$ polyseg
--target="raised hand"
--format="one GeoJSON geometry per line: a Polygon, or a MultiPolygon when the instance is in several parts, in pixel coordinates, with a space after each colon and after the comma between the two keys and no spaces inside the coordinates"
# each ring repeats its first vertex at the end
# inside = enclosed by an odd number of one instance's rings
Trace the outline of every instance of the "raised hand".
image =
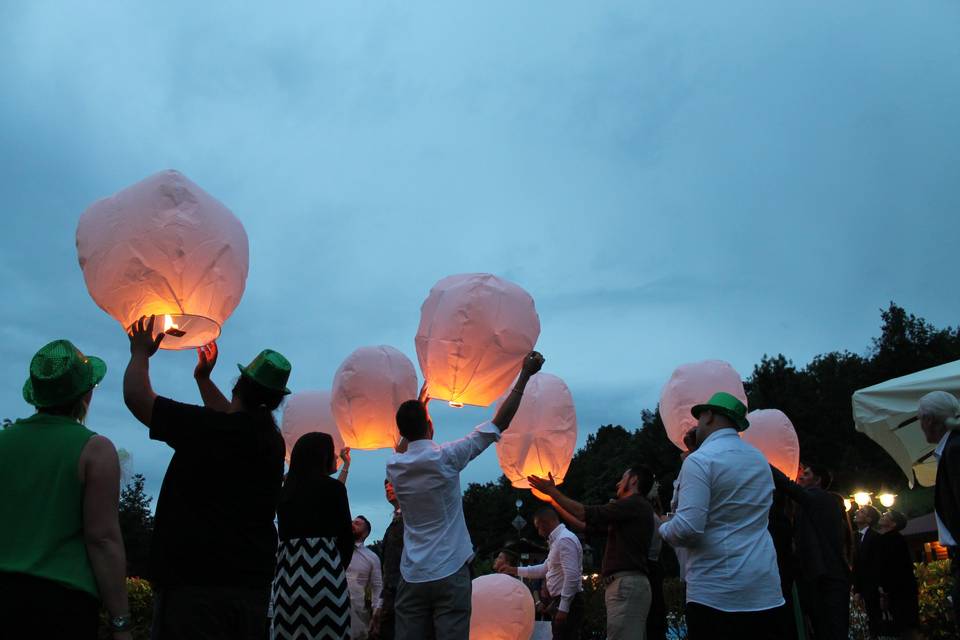
{"type": "Polygon", "coordinates": [[[554,479],[552,473],[548,473],[548,478],[542,478],[534,475],[528,476],[527,480],[532,488],[552,498],[557,494],[558,490],[554,479]]]}
{"type": "Polygon", "coordinates": [[[194,371],[194,377],[199,380],[202,379],[209,379],[213,369],[216,365],[218,357],[218,348],[216,342],[214,341],[197,349],[198,361],[194,371]]]}
{"type": "Polygon", "coordinates": [[[351,451],[350,447],[343,447],[340,452],[339,456],[345,466],[349,467],[351,463],[351,451]]]}
{"type": "Polygon", "coordinates": [[[130,341],[130,345],[131,355],[142,355],[149,359],[159,348],[160,344],[165,336],[165,334],[161,332],[154,337],[154,327],[156,316],[152,315],[148,317],[143,316],[131,325],[128,334],[130,341]]]}
{"type": "Polygon", "coordinates": [[[531,351],[525,358],[522,366],[522,370],[526,375],[531,376],[540,371],[545,361],[543,355],[536,351],[531,351]]]}

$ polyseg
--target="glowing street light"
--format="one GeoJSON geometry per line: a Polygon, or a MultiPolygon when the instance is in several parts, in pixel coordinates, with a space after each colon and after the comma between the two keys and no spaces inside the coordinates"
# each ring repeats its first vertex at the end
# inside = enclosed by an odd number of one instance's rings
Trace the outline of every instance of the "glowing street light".
{"type": "Polygon", "coordinates": [[[888,493],[884,493],[879,496],[879,500],[882,506],[886,508],[889,508],[893,506],[895,502],[895,495],[888,493]]]}
{"type": "Polygon", "coordinates": [[[854,494],[854,500],[859,507],[863,507],[871,504],[871,498],[869,493],[861,491],[854,494]]]}

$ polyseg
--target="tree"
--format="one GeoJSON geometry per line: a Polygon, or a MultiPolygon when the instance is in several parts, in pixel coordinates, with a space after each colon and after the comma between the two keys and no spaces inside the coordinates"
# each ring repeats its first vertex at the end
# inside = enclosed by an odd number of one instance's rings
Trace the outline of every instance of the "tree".
{"type": "Polygon", "coordinates": [[[138,473],[133,476],[131,480],[121,491],[119,506],[119,522],[124,541],[127,563],[127,576],[147,576],[149,562],[149,548],[153,530],[154,519],[150,509],[151,497],[144,492],[144,476],[138,473]]]}

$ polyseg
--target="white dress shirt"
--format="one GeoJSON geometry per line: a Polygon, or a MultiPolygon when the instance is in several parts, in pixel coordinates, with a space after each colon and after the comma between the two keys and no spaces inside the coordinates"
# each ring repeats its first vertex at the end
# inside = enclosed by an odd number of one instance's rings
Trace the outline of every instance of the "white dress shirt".
{"type": "Polygon", "coordinates": [[[578,538],[561,523],[551,533],[548,538],[549,552],[543,564],[516,568],[520,578],[546,579],[547,589],[552,597],[561,596],[559,611],[569,612],[571,601],[582,589],[582,547],[578,538]]]}
{"type": "Polygon", "coordinates": [[[501,437],[499,429],[490,422],[484,422],[462,439],[439,445],[428,439],[410,442],[406,452],[394,454],[388,459],[386,468],[387,476],[394,488],[404,516],[404,544],[400,569],[401,575],[407,583],[420,583],[442,579],[454,574],[473,557],[473,548],[463,515],[460,473],[468,463],[501,437]]]}
{"type": "MultiPolygon", "coordinates": [[[[935,512],[935,517],[939,535],[939,541],[941,545],[948,547],[956,546],[957,544],[952,535],[941,519],[939,513],[935,512]]],[[[942,455],[948,439],[952,432],[948,429],[939,442],[934,452],[935,457],[939,460],[942,455]]]]}
{"type": "Polygon", "coordinates": [[[363,609],[366,588],[369,584],[371,590],[371,601],[373,609],[381,608],[382,576],[380,560],[376,554],[361,543],[357,543],[350,563],[346,572],[348,588],[353,605],[363,609]]]}
{"type": "Polygon", "coordinates": [[[742,440],[733,428],[715,431],[683,463],[679,478],[679,497],[675,516],[660,526],[660,534],[670,545],[687,548],[686,568],[687,600],[726,612],[742,612],[767,610],[784,604],[774,546],[767,529],[774,485],[768,462],[758,450],[742,440]]]}

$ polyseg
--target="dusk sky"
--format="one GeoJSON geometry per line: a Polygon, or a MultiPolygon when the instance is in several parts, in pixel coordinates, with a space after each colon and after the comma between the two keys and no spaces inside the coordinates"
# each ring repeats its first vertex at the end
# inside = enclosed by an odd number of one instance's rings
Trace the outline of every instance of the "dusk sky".
{"type": "MultiPolygon", "coordinates": [[[[706,358],[725,358],[745,377],[764,354],[782,353],[800,364],[831,349],[865,350],[880,327],[879,310],[893,300],[937,325],[958,324],[957,266],[960,194],[960,5],[952,1],[808,3],[731,2],[475,3],[404,2],[198,3],[59,3],[34,0],[0,3],[0,188],[5,226],[0,242],[5,322],[0,323],[0,416],[30,415],[20,393],[33,352],[60,336],[105,359],[110,370],[94,398],[87,425],[127,450],[155,496],[171,453],[125,410],[120,390],[129,344],[119,325],[96,306],[86,291],[75,251],[76,223],[86,206],[164,168],[178,169],[234,211],[250,238],[250,273],[243,301],[224,327],[216,381],[228,389],[241,363],[268,346],[290,357],[293,390],[328,389],[339,362],[357,346],[389,343],[415,360],[414,339],[421,303],[437,279],[458,272],[491,272],[518,283],[533,295],[540,315],[545,369],[567,380],[578,408],[580,441],[606,422],[636,427],[676,365],[706,358]]],[[[377,539],[390,519],[381,484],[387,452],[357,452],[348,488],[353,512],[369,516],[377,539]]],[[[195,353],[162,351],[151,361],[155,390],[180,400],[200,402],[192,377],[195,353]]],[[[435,407],[438,440],[459,437],[492,411],[435,407]]],[[[492,449],[467,468],[462,481],[490,481],[500,474],[492,449]]]]}

